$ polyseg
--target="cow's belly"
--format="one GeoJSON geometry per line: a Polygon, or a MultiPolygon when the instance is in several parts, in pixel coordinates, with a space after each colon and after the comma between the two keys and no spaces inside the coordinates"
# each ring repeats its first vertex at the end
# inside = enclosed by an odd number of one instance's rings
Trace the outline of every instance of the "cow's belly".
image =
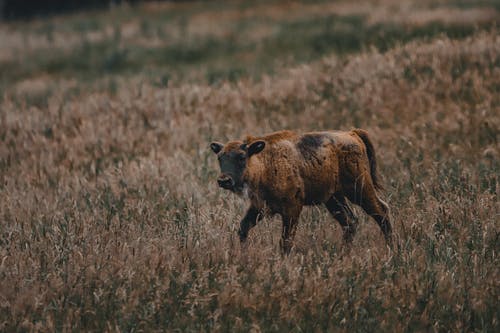
{"type": "Polygon", "coordinates": [[[304,203],[306,205],[315,205],[323,203],[327,201],[335,192],[335,185],[332,179],[318,179],[310,178],[308,179],[304,179],[304,190],[305,194],[304,203]]]}

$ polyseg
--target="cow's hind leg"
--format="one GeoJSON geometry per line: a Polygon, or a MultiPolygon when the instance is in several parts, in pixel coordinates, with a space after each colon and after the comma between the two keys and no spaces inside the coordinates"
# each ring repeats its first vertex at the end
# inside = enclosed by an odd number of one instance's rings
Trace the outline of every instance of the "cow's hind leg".
{"type": "Polygon", "coordinates": [[[349,200],[356,204],[360,205],[365,211],[368,214],[377,222],[388,244],[392,244],[392,229],[389,217],[389,210],[388,206],[384,201],[380,199],[370,179],[369,179],[364,182],[359,182],[352,190],[347,193],[349,200]]]}
{"type": "Polygon", "coordinates": [[[352,242],[352,240],[355,234],[357,226],[357,218],[349,206],[342,194],[338,194],[331,197],[325,204],[327,208],[334,218],[338,221],[341,226],[343,230],[343,236],[344,240],[348,243],[352,242]]]}

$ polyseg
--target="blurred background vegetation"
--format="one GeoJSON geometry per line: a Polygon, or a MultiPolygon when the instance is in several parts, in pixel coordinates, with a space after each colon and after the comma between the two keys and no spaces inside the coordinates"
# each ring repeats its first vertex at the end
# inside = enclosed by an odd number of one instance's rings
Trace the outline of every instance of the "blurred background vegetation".
{"type": "Polygon", "coordinates": [[[31,17],[36,19],[29,22],[13,20],[3,25],[0,34],[3,42],[0,51],[0,92],[25,79],[49,76],[53,79],[76,79],[83,84],[106,80],[112,91],[114,78],[140,75],[158,85],[166,85],[170,79],[214,83],[226,80],[234,82],[243,77],[258,79],[263,73],[272,75],[281,69],[301,63],[309,63],[333,52],[341,56],[375,48],[383,52],[396,45],[417,39],[423,40],[442,35],[457,39],[464,38],[479,30],[494,27],[498,20],[497,10],[500,6],[498,1],[451,0],[447,1],[425,1],[419,4],[380,6],[373,2],[363,2],[349,7],[341,2],[319,1],[293,2],[271,1],[248,1],[164,2],[145,2],[140,5],[135,2],[125,2],[120,5],[109,6],[110,2],[85,1],[53,2],[5,1],[3,5],[5,17],[31,17]],[[85,12],[62,16],[53,15],[60,10],[74,10],[83,7],[87,8],[85,12]],[[95,10],[96,6],[108,9],[95,10]]]}

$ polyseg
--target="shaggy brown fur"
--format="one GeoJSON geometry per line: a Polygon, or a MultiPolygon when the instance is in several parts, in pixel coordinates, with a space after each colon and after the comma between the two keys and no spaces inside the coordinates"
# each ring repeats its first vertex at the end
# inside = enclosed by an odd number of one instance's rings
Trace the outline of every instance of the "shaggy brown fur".
{"type": "Polygon", "coordinates": [[[344,229],[344,240],[351,241],[357,227],[352,221],[353,215],[347,203],[346,198],[362,207],[379,225],[387,241],[391,239],[391,225],[389,221],[387,204],[378,197],[377,190],[381,189],[377,174],[375,151],[366,131],[358,128],[347,132],[339,131],[315,132],[300,134],[290,131],[282,131],[259,137],[248,136],[245,141],[233,141],[226,144],[212,143],[211,148],[218,156],[222,173],[218,180],[220,186],[240,194],[247,190],[251,205],[241,222],[239,233],[241,241],[246,240],[249,230],[266,214],[281,214],[283,222],[281,246],[285,254],[290,251],[300,213],[304,205],[313,205],[324,204],[344,229]]]}

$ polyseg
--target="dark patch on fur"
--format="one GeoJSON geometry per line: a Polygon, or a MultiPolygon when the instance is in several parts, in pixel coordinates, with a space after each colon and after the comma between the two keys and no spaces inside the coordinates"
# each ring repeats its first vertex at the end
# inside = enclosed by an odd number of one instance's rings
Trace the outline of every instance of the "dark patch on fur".
{"type": "Polygon", "coordinates": [[[320,134],[304,134],[301,138],[297,144],[297,148],[306,160],[316,159],[316,152],[318,148],[322,146],[326,135],[320,134]]]}
{"type": "Polygon", "coordinates": [[[350,143],[342,145],[342,151],[358,155],[362,153],[358,144],[350,143]]]}

